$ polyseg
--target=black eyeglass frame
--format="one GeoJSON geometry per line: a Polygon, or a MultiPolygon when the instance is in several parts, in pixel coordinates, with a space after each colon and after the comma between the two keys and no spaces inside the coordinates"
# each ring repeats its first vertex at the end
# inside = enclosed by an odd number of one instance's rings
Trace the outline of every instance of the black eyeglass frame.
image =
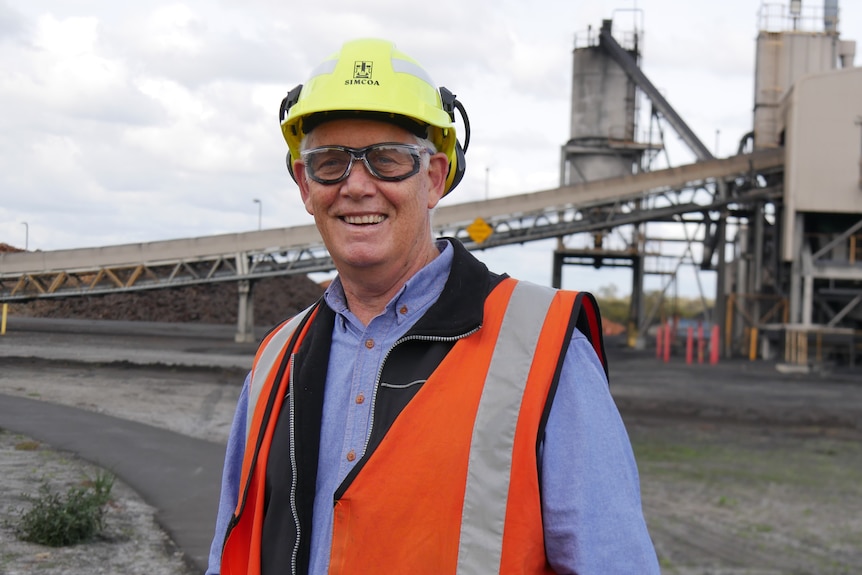
{"type": "Polygon", "coordinates": [[[387,182],[403,181],[417,174],[421,167],[421,153],[431,154],[432,150],[416,144],[408,144],[397,142],[385,142],[373,144],[362,148],[352,148],[344,146],[333,145],[314,148],[300,152],[300,156],[306,167],[306,171],[310,179],[320,184],[329,185],[338,183],[348,178],[356,160],[361,160],[370,174],[376,178],[387,182]],[[413,158],[413,167],[408,173],[397,176],[385,176],[377,172],[367,157],[367,153],[382,149],[395,149],[408,151],[413,158]],[[306,160],[311,154],[325,151],[338,151],[347,152],[350,156],[350,160],[344,172],[340,177],[332,179],[321,178],[315,174],[314,170],[306,160]]]}

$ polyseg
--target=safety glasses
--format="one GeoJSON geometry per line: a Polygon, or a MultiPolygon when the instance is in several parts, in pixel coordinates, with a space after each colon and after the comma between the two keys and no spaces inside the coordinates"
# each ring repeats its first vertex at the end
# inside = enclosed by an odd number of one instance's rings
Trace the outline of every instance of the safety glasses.
{"type": "Polygon", "coordinates": [[[421,164],[420,159],[422,153],[431,153],[428,149],[418,145],[395,143],[380,143],[358,149],[340,146],[324,146],[300,152],[308,175],[313,181],[323,184],[335,184],[347,178],[355,161],[361,159],[371,175],[383,181],[399,181],[404,180],[418,173],[421,164]]]}

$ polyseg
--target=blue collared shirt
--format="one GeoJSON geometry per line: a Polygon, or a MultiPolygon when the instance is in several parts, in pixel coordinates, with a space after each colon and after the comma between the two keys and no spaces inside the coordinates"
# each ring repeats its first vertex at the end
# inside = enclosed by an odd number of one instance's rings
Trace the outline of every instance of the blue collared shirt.
{"type": "MultiPolygon", "coordinates": [[[[577,330],[571,340],[562,370],[560,383],[549,416],[541,454],[543,519],[549,564],[560,574],[659,574],[657,559],[642,515],[638,473],[627,434],[609,391],[604,371],[587,338],[577,330]]],[[[331,544],[334,492],[364,452],[372,423],[372,399],[381,365],[392,345],[414,325],[442,293],[451,267],[453,250],[449,242],[439,241],[440,256],[414,275],[387,305],[384,311],[365,326],[351,313],[337,277],[324,294],[325,302],[337,313],[325,390],[311,547],[309,575],[327,574],[331,544]]],[[[225,527],[235,504],[245,422],[245,405],[239,406],[229,442],[219,514],[208,573],[217,573],[225,527]]],[[[242,394],[238,403],[247,405],[247,393],[242,394]]]]}

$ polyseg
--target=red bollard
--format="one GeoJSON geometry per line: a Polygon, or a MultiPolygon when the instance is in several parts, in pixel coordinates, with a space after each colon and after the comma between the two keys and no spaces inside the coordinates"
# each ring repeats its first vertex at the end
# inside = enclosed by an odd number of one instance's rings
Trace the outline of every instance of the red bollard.
{"type": "Polygon", "coordinates": [[[719,355],[719,328],[717,324],[713,324],[711,333],[710,350],[710,364],[714,365],[718,363],[719,355]]]}
{"type": "Polygon", "coordinates": [[[687,330],[686,351],[686,363],[691,365],[693,361],[693,327],[689,326],[687,330]]]}
{"type": "Polygon", "coordinates": [[[672,328],[670,322],[665,326],[664,339],[664,345],[663,349],[664,355],[664,362],[666,363],[670,361],[671,342],[672,328]]]}
{"type": "Polygon", "coordinates": [[[698,363],[701,364],[704,362],[704,352],[705,344],[703,327],[702,322],[699,322],[698,327],[698,363]]]}

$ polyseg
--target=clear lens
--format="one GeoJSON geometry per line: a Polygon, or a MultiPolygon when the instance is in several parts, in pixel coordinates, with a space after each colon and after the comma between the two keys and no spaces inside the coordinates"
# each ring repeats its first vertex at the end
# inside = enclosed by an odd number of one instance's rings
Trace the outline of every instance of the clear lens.
{"type": "Polygon", "coordinates": [[[301,155],[310,178],[318,183],[327,184],[334,184],[348,177],[354,161],[361,159],[370,173],[376,178],[386,181],[398,181],[406,179],[418,173],[420,165],[420,154],[428,150],[417,145],[390,143],[382,143],[359,149],[337,146],[327,146],[304,151],[301,155]]]}
{"type": "Polygon", "coordinates": [[[338,149],[321,149],[319,150],[312,150],[303,155],[307,169],[313,179],[326,180],[337,180],[343,176],[347,171],[352,163],[352,155],[348,152],[338,149]]]}

